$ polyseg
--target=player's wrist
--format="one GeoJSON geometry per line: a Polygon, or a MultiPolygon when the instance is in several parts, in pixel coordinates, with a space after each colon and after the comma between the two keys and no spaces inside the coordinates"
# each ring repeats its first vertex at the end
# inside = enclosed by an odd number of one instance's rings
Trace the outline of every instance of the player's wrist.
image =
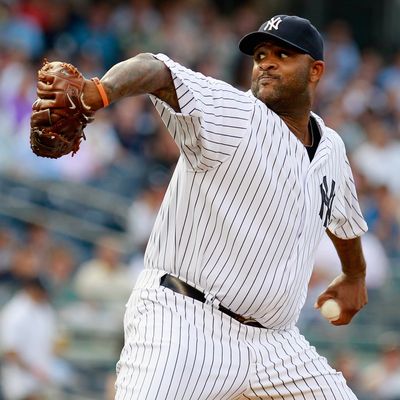
{"type": "Polygon", "coordinates": [[[93,111],[96,111],[109,105],[108,97],[103,87],[101,86],[102,89],[99,90],[99,83],[97,83],[92,79],[85,79],[85,83],[83,91],[82,102],[87,106],[93,111]],[[103,88],[103,93],[101,92],[103,88]]]}
{"type": "Polygon", "coordinates": [[[102,82],[96,77],[94,77],[90,79],[95,83],[96,87],[97,90],[101,98],[103,105],[103,107],[107,107],[109,104],[110,103],[109,98],[106,92],[106,90],[102,82]]]}
{"type": "Polygon", "coordinates": [[[354,267],[350,269],[343,269],[343,273],[344,277],[348,280],[355,280],[353,281],[360,280],[365,280],[366,276],[366,270],[365,265],[363,266],[359,266],[358,268],[354,268],[354,267]]]}
{"type": "Polygon", "coordinates": [[[365,283],[366,276],[365,273],[345,273],[343,274],[346,281],[351,282],[360,282],[365,283]]]}

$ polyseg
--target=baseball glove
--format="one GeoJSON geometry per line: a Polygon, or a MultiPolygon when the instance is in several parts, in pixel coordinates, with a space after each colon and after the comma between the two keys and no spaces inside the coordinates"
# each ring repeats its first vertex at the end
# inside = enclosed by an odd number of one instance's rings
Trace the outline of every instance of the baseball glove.
{"type": "Polygon", "coordinates": [[[44,66],[38,71],[37,98],[32,107],[30,142],[32,151],[38,156],[52,158],[58,158],[72,152],[72,156],[79,150],[81,139],[85,138],[83,130],[93,119],[93,112],[83,99],[83,90],[86,80],[74,65],[62,62],[49,62],[45,61],[44,66]]]}

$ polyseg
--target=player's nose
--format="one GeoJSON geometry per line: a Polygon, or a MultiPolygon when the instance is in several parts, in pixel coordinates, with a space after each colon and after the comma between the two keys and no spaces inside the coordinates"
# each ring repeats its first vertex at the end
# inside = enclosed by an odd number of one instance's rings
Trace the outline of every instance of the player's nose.
{"type": "Polygon", "coordinates": [[[271,70],[277,68],[277,64],[273,58],[271,57],[265,57],[264,59],[260,61],[258,65],[259,69],[264,71],[271,70]]]}

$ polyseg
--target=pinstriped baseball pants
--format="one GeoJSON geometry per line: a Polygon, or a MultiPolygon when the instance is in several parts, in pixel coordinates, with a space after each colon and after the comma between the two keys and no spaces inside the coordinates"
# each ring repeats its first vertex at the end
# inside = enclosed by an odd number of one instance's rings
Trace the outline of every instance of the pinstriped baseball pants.
{"type": "Polygon", "coordinates": [[[299,333],[297,329],[283,330],[261,329],[241,324],[211,306],[173,292],[158,285],[160,273],[156,271],[144,271],[128,302],[125,318],[125,344],[117,365],[116,400],[215,400],[252,399],[355,400],[355,396],[347,386],[341,373],[335,371],[327,363],[326,359],[320,356],[299,333]]]}

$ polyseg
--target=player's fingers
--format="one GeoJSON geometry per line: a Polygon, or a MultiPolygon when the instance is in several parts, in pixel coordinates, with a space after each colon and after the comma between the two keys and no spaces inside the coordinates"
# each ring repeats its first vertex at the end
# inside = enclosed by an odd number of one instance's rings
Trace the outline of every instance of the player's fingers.
{"type": "Polygon", "coordinates": [[[52,88],[52,84],[45,81],[38,81],[37,84],[37,88],[41,90],[45,90],[50,91],[52,88]]]}
{"type": "Polygon", "coordinates": [[[39,98],[46,99],[55,99],[55,92],[52,92],[45,89],[43,89],[38,86],[37,89],[37,95],[39,98]]]}
{"type": "Polygon", "coordinates": [[[31,127],[38,126],[51,126],[53,123],[51,115],[50,109],[43,109],[45,110],[41,110],[33,112],[31,116],[31,127]]]}
{"type": "Polygon", "coordinates": [[[33,103],[32,108],[32,109],[36,111],[43,110],[50,108],[54,108],[56,105],[56,100],[54,99],[49,99],[39,98],[33,103]]]}
{"type": "Polygon", "coordinates": [[[334,299],[335,297],[333,294],[324,292],[318,297],[314,304],[314,308],[319,309],[322,305],[324,303],[329,299],[334,299]]]}
{"type": "Polygon", "coordinates": [[[355,312],[344,311],[342,310],[338,319],[334,321],[330,321],[332,325],[338,326],[345,325],[349,324],[355,314],[355,312]]]}
{"type": "Polygon", "coordinates": [[[33,103],[32,106],[32,110],[37,110],[38,108],[37,109],[37,104],[40,99],[36,99],[33,103]]]}
{"type": "Polygon", "coordinates": [[[56,95],[60,92],[55,91],[52,86],[45,83],[39,81],[37,84],[37,91],[36,89],[37,95],[38,97],[44,99],[54,99],[58,96],[56,95]]]}
{"type": "Polygon", "coordinates": [[[55,77],[52,75],[43,73],[43,72],[41,69],[38,74],[38,84],[42,83],[50,86],[51,85],[53,84],[55,77]]]}

